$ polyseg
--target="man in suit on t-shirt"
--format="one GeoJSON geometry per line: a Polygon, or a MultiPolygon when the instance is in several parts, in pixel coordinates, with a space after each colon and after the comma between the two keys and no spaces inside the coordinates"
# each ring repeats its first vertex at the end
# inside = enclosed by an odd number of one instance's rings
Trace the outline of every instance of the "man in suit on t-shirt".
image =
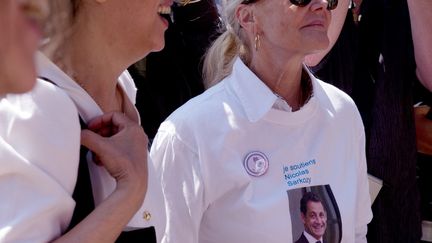
{"type": "Polygon", "coordinates": [[[323,239],[327,224],[327,215],[324,207],[322,203],[320,198],[312,192],[306,192],[303,196],[300,202],[301,219],[302,219],[304,226],[304,231],[300,237],[295,243],[326,243],[323,239]]]}

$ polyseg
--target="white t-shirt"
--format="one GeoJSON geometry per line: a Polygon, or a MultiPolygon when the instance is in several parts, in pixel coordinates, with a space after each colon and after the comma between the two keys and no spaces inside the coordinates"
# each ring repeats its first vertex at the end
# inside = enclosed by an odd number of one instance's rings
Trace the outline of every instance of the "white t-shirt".
{"type": "Polygon", "coordinates": [[[157,171],[161,176],[167,211],[167,231],[163,242],[213,243],[228,242],[260,243],[264,242],[283,243],[296,241],[303,228],[294,236],[293,224],[302,225],[298,220],[299,208],[289,206],[295,202],[292,192],[300,192],[302,188],[331,188],[327,202],[339,221],[341,243],[366,242],[367,223],[372,219],[366,169],[364,132],[360,116],[352,100],[342,91],[311,76],[314,96],[297,112],[288,112],[273,108],[277,98],[270,89],[251,72],[238,57],[234,65],[232,74],[215,86],[178,109],[161,125],[151,148],[151,155],[157,171]]]}
{"type": "Polygon", "coordinates": [[[7,95],[0,98],[0,238],[0,242],[48,242],[62,234],[67,228],[71,219],[75,205],[72,195],[76,181],[79,157],[80,135],[80,129],[77,111],[74,104],[66,94],[56,86],[44,81],[38,81],[31,92],[20,95],[7,95]]]}
{"type": "MultiPolygon", "coordinates": [[[[156,231],[157,239],[159,243],[165,231],[166,220],[164,203],[160,181],[151,162],[150,156],[148,159],[148,186],[146,195],[143,204],[127,225],[126,230],[130,230],[154,226],[156,231]],[[145,217],[149,212],[151,216],[148,221],[145,217]]],[[[52,81],[67,93],[75,104],[82,119],[87,122],[94,118],[103,114],[102,110],[87,92],[47,58],[42,55],[38,55],[39,75],[52,81]]],[[[104,167],[98,166],[92,160],[92,156],[87,156],[94,198],[96,206],[99,204],[114,191],[116,184],[115,179],[111,177],[104,167]]],[[[121,74],[118,80],[128,99],[135,105],[136,91],[136,87],[129,73],[126,71],[121,74]]],[[[73,123],[77,121],[71,121],[68,123],[73,123]]],[[[138,111],[137,116],[139,119],[138,111]]]]}

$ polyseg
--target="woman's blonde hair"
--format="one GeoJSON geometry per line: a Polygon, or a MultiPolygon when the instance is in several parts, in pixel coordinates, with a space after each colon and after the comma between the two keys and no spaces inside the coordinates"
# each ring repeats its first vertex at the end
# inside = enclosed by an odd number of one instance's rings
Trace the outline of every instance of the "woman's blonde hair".
{"type": "Polygon", "coordinates": [[[52,58],[59,55],[58,50],[60,43],[63,43],[68,37],[70,33],[70,28],[78,12],[79,8],[81,4],[81,0],[49,0],[51,12],[46,22],[44,31],[45,39],[40,49],[49,57],[52,58]]]}
{"type": "Polygon", "coordinates": [[[250,63],[250,45],[246,39],[244,30],[240,25],[236,17],[236,9],[238,5],[242,3],[243,0],[224,0],[222,9],[223,13],[222,14],[223,22],[225,25],[224,31],[213,43],[206,53],[203,65],[203,72],[204,84],[206,88],[213,86],[231,73],[234,61],[237,56],[240,56],[246,64],[250,63]]]}

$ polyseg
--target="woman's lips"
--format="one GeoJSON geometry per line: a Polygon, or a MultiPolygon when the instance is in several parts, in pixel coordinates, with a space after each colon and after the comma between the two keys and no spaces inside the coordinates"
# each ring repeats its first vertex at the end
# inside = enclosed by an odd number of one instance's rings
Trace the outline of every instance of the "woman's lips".
{"type": "Polygon", "coordinates": [[[303,28],[312,28],[323,29],[327,29],[327,26],[325,21],[321,20],[316,20],[312,21],[302,27],[303,28]]]}
{"type": "Polygon", "coordinates": [[[161,19],[166,27],[168,27],[169,24],[168,19],[170,19],[170,17],[172,21],[172,12],[171,6],[173,2],[171,1],[164,1],[160,6],[159,4],[157,11],[160,16],[161,19]]]}

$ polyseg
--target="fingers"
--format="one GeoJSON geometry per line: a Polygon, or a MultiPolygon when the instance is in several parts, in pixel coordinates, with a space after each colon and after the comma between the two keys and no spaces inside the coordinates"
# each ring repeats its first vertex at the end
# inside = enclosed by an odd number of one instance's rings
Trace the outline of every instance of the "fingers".
{"type": "Polygon", "coordinates": [[[82,130],[81,133],[81,144],[86,147],[90,150],[97,154],[99,154],[104,151],[103,150],[105,142],[103,137],[92,131],[88,130],[82,130]]]}
{"type": "Polygon", "coordinates": [[[118,118],[117,114],[110,114],[109,116],[105,116],[106,120],[101,116],[94,121],[97,127],[104,126],[104,124],[110,124],[110,119],[114,125],[115,124],[120,126],[125,125],[124,129],[120,130],[112,136],[108,137],[104,137],[96,132],[87,129],[81,130],[81,144],[91,150],[96,159],[95,162],[100,165],[103,165],[111,176],[119,183],[123,183],[127,184],[132,181],[140,181],[144,183],[147,177],[142,178],[147,172],[147,153],[148,139],[141,126],[122,117],[118,118]]]}
{"type": "Polygon", "coordinates": [[[88,127],[88,129],[93,131],[97,133],[102,136],[106,137],[111,136],[117,133],[121,130],[130,125],[135,123],[128,118],[122,113],[116,112],[111,112],[104,114],[95,118],[89,122],[88,127]]]}
{"type": "Polygon", "coordinates": [[[123,113],[115,112],[109,112],[95,118],[88,123],[88,128],[92,130],[98,130],[104,127],[113,125],[121,128],[125,125],[129,123],[130,121],[123,113]]]}

